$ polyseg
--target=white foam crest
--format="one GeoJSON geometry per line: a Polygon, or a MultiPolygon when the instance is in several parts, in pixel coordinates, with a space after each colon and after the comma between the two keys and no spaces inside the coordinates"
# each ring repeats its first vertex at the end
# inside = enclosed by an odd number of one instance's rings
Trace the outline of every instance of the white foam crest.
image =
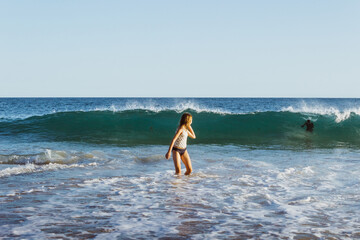
{"type": "Polygon", "coordinates": [[[185,102],[182,102],[178,104],[173,107],[175,111],[179,113],[182,112],[183,112],[189,109],[193,110],[198,113],[203,112],[208,112],[220,114],[231,114],[230,112],[222,110],[218,108],[209,108],[201,106],[193,102],[189,101],[185,102]]]}
{"type": "Polygon", "coordinates": [[[287,178],[293,176],[308,176],[314,174],[314,172],[310,166],[308,166],[301,169],[291,168],[289,168],[285,169],[284,171],[279,173],[277,176],[277,178],[287,178]]]}
{"type": "MultiPolygon", "coordinates": [[[[82,183],[78,185],[84,187],[92,187],[100,185],[105,186],[110,186],[119,182],[119,181],[123,181],[125,179],[122,177],[112,177],[108,178],[98,178],[86,180],[82,183]]],[[[92,166],[91,162],[89,165],[90,166],[92,166]]]]}
{"type": "Polygon", "coordinates": [[[316,198],[315,198],[311,196],[307,196],[309,197],[293,200],[288,202],[290,203],[287,204],[292,205],[301,205],[311,203],[316,201],[316,198]]]}
{"type": "Polygon", "coordinates": [[[41,166],[31,163],[28,164],[15,167],[11,167],[1,170],[0,171],[0,177],[10,177],[8,176],[23,174],[41,172],[48,171],[52,171],[65,169],[74,168],[82,168],[88,166],[93,166],[93,163],[87,164],[76,164],[66,165],[62,164],[52,163],[45,165],[39,165],[41,166]]]}
{"type": "Polygon", "coordinates": [[[256,181],[252,176],[248,175],[244,175],[237,179],[237,181],[239,181],[242,185],[249,186],[254,186],[256,185],[256,181]]]}
{"type": "Polygon", "coordinates": [[[174,111],[180,113],[188,110],[192,110],[198,113],[205,112],[215,113],[220,114],[232,114],[231,112],[223,110],[219,108],[211,108],[202,106],[190,100],[186,101],[182,101],[171,105],[164,106],[154,102],[150,100],[146,102],[140,102],[135,100],[133,101],[128,101],[125,105],[117,106],[113,105],[106,107],[99,107],[93,110],[98,111],[105,111],[120,112],[132,110],[141,110],[155,112],[157,113],[163,111],[174,111]]]}
{"type": "MultiPolygon", "coordinates": [[[[298,107],[289,106],[280,110],[282,111],[298,113],[316,114],[323,115],[328,115],[335,116],[335,120],[338,124],[339,123],[349,118],[350,118],[351,114],[360,115],[360,107],[356,108],[357,107],[348,108],[343,110],[339,110],[338,108],[330,106],[330,107],[325,106],[321,105],[317,105],[315,104],[310,106],[306,103],[304,102],[298,107]]],[[[308,117],[311,119],[311,116],[308,117]]],[[[315,120],[317,119],[313,119],[311,120],[315,120]]]]}
{"type": "Polygon", "coordinates": [[[76,162],[81,159],[92,159],[98,157],[91,153],[77,153],[59,150],[46,149],[43,153],[38,154],[20,155],[0,155],[0,163],[5,164],[24,164],[31,163],[40,164],[55,163],[64,164],[68,164],[76,162]]]}
{"type": "Polygon", "coordinates": [[[71,154],[65,151],[54,150],[46,149],[44,154],[43,155],[39,155],[35,163],[40,163],[50,161],[48,162],[68,163],[77,161],[79,158],[79,157],[75,155],[71,155],[71,154]]]}
{"type": "Polygon", "coordinates": [[[179,100],[174,103],[170,103],[166,105],[158,103],[150,99],[146,101],[129,100],[124,104],[114,104],[106,106],[101,106],[90,108],[68,109],[63,109],[47,111],[43,113],[25,114],[19,114],[8,116],[0,116],[0,122],[4,122],[9,121],[26,119],[32,117],[40,117],[52,114],[61,113],[77,112],[110,111],[114,113],[135,110],[141,110],[153,112],[158,113],[164,111],[174,111],[178,113],[181,113],[185,111],[190,110],[200,113],[205,112],[219,114],[245,114],[247,113],[242,113],[227,111],[223,109],[219,108],[207,107],[200,104],[192,100],[179,100]]]}

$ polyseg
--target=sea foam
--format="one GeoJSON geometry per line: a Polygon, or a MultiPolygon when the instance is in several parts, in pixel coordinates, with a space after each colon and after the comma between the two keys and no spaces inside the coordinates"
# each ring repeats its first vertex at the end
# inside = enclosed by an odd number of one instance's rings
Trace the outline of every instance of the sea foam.
{"type": "MultiPolygon", "coordinates": [[[[326,106],[319,104],[309,104],[305,102],[303,102],[298,106],[289,106],[281,109],[281,111],[284,111],[296,113],[304,113],[308,114],[325,115],[335,116],[335,120],[338,124],[339,123],[350,118],[352,114],[356,115],[360,115],[360,107],[354,107],[348,108],[341,110],[339,108],[331,106],[326,106]]],[[[311,120],[316,120],[316,116],[314,116],[315,118],[311,120]]],[[[311,116],[308,117],[311,118],[311,116]]]]}
{"type": "Polygon", "coordinates": [[[24,174],[40,172],[48,171],[52,171],[71,168],[82,168],[88,166],[93,166],[95,165],[91,163],[89,164],[73,164],[67,165],[54,163],[50,163],[46,165],[38,165],[31,163],[29,163],[29,164],[6,168],[2,170],[0,170],[0,178],[3,177],[8,177],[14,175],[24,174]]]}

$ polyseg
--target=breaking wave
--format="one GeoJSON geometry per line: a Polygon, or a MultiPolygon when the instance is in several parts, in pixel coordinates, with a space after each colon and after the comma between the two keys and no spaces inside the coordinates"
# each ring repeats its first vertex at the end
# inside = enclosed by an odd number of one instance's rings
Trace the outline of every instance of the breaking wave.
{"type": "Polygon", "coordinates": [[[37,141],[67,141],[103,144],[131,145],[154,144],[168,144],[173,136],[180,117],[180,112],[187,111],[193,115],[193,127],[197,135],[197,140],[188,140],[193,144],[235,144],[256,145],[260,144],[271,145],[311,145],[316,147],[339,146],[347,145],[356,147],[360,142],[360,108],[341,112],[335,109],[296,109],[290,107],[277,111],[242,113],[229,113],[213,110],[176,109],[155,111],[144,108],[120,111],[111,111],[107,110],[89,111],[58,112],[41,116],[34,116],[24,119],[14,119],[0,123],[0,137],[19,137],[26,140],[37,141]],[[309,133],[300,127],[306,119],[311,119],[315,124],[314,133],[309,133]]]}

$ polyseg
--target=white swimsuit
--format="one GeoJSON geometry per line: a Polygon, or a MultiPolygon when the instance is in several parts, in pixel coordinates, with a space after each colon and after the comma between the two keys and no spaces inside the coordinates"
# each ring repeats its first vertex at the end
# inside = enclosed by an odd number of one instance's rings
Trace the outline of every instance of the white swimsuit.
{"type": "Polygon", "coordinates": [[[182,149],[185,149],[187,145],[187,140],[188,134],[187,130],[183,129],[182,133],[179,135],[174,144],[174,147],[182,149]]]}

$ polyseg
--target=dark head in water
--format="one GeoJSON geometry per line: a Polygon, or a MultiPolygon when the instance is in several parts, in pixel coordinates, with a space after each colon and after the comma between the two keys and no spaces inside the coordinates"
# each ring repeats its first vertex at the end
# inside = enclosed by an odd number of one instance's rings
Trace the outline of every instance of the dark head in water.
{"type": "Polygon", "coordinates": [[[314,124],[309,120],[307,120],[301,127],[307,126],[306,127],[306,131],[312,132],[314,127],[314,124]]]}

